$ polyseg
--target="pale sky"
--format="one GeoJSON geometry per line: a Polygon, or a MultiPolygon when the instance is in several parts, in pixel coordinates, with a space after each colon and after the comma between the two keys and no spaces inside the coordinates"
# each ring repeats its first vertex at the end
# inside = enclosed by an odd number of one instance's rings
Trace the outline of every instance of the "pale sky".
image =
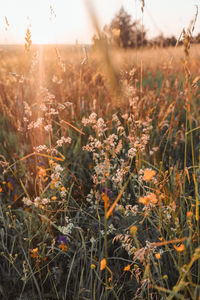
{"type": "MultiPolygon", "coordinates": [[[[73,43],[77,40],[81,43],[90,43],[94,32],[86,4],[88,0],[0,0],[0,43],[24,43],[25,33],[30,23],[31,25],[30,29],[32,36],[33,43],[73,43]],[[5,17],[6,17],[10,26],[6,25],[5,17]],[[50,5],[55,13],[51,13],[50,5]]],[[[148,32],[148,36],[152,37],[158,35],[162,32],[164,35],[168,36],[173,34],[178,37],[184,27],[187,28],[191,20],[195,14],[195,5],[199,5],[199,14],[200,12],[200,0],[145,0],[146,5],[143,16],[143,23],[148,32]]],[[[109,24],[111,20],[123,4],[126,11],[132,15],[133,20],[142,18],[141,8],[141,4],[140,0],[90,0],[94,6],[101,28],[105,24],[109,24]]],[[[200,15],[199,15],[197,21],[194,34],[200,33],[200,15]]]]}

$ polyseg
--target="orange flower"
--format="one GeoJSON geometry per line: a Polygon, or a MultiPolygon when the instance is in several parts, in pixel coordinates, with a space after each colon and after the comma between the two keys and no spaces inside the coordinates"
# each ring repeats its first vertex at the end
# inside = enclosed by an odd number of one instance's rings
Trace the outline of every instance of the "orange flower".
{"type": "Polygon", "coordinates": [[[105,258],[103,258],[100,263],[100,269],[101,271],[105,269],[106,268],[107,262],[105,258]]]}
{"type": "Polygon", "coordinates": [[[154,193],[150,193],[149,195],[142,197],[139,198],[139,203],[142,203],[144,205],[156,204],[158,201],[158,200],[155,194],[154,193]]]}
{"type": "Polygon", "coordinates": [[[192,211],[188,211],[187,213],[187,217],[190,218],[193,216],[193,212],[192,211]]]}
{"type": "Polygon", "coordinates": [[[68,250],[68,246],[64,244],[60,244],[59,247],[62,251],[67,252],[68,250]]]}
{"type": "Polygon", "coordinates": [[[61,187],[61,191],[66,191],[65,187],[63,187],[65,186],[61,187]]]}
{"type": "Polygon", "coordinates": [[[13,190],[14,189],[11,183],[9,182],[8,181],[7,185],[10,190],[13,190]]]}
{"type": "Polygon", "coordinates": [[[186,245],[182,244],[179,246],[174,245],[174,248],[177,252],[181,252],[185,250],[185,246],[186,245]]]}
{"type": "Polygon", "coordinates": [[[159,260],[161,256],[160,253],[156,253],[155,255],[156,259],[158,259],[159,260]]]}
{"type": "Polygon", "coordinates": [[[104,207],[106,211],[109,207],[110,205],[110,203],[109,198],[106,193],[102,193],[101,196],[102,194],[102,198],[104,202],[104,207]]]}
{"type": "Polygon", "coordinates": [[[56,196],[52,196],[51,199],[55,201],[57,198],[56,196]]]}
{"type": "Polygon", "coordinates": [[[125,267],[124,266],[124,271],[129,271],[131,266],[130,264],[128,265],[125,267]]]}
{"type": "Polygon", "coordinates": [[[38,174],[39,177],[42,182],[46,182],[48,179],[46,169],[43,167],[39,167],[38,174]]]}
{"type": "Polygon", "coordinates": [[[50,188],[53,189],[55,188],[56,179],[53,179],[51,183],[50,188]]]}
{"type": "Polygon", "coordinates": [[[0,192],[2,192],[2,187],[0,187],[0,192]]]}
{"type": "Polygon", "coordinates": [[[31,254],[29,255],[33,258],[39,257],[38,256],[38,248],[37,248],[30,250],[31,254]]]}
{"type": "Polygon", "coordinates": [[[142,179],[145,181],[150,181],[156,174],[157,173],[153,170],[146,169],[145,171],[144,169],[144,174],[142,179]]]}

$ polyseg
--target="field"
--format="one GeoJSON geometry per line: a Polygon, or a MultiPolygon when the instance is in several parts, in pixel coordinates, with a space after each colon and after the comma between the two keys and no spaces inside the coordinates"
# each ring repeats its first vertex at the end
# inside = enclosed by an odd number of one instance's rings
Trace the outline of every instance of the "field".
{"type": "Polygon", "coordinates": [[[200,142],[199,138],[200,102],[200,47],[196,45],[162,49],[110,50],[103,43],[99,50],[80,45],[64,46],[31,46],[30,51],[25,51],[24,46],[0,46],[0,240],[0,299],[39,299],[43,300],[60,299],[123,299],[200,299],[200,247],[199,226],[200,142]]]}

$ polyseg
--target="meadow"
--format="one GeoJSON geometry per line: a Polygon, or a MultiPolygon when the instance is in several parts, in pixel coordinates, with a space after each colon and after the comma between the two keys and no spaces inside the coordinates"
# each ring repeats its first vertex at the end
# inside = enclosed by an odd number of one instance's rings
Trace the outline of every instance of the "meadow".
{"type": "Polygon", "coordinates": [[[40,46],[32,45],[28,50],[21,46],[0,46],[0,260],[0,299],[32,299],[70,299],[123,299],[200,299],[199,189],[200,177],[199,147],[200,87],[200,46],[192,45],[190,49],[186,43],[181,47],[131,50],[111,50],[103,45],[100,50],[78,45],[66,46],[58,45],[40,46]]]}

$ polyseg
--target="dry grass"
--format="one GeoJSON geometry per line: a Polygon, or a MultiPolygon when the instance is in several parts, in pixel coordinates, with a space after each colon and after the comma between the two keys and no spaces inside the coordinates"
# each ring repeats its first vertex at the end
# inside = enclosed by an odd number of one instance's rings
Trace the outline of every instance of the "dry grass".
{"type": "Polygon", "coordinates": [[[91,49],[85,50],[80,46],[50,46],[38,47],[33,45],[27,53],[22,46],[1,47],[0,78],[0,106],[1,118],[0,137],[2,144],[0,151],[1,172],[0,177],[0,221],[2,229],[0,237],[0,261],[1,265],[0,294],[6,299],[16,298],[57,299],[198,299],[200,274],[199,261],[199,145],[199,46],[192,46],[186,70],[186,58],[182,47],[162,49],[148,49],[121,51],[96,52],[91,49]]]}

